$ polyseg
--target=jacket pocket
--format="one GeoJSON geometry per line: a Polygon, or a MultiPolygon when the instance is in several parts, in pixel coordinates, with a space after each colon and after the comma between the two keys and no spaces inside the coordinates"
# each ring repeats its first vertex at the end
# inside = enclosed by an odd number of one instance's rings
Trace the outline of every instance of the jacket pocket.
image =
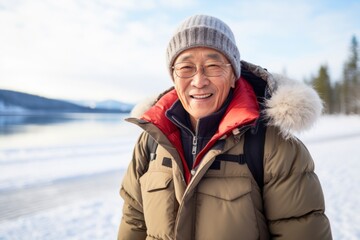
{"type": "Polygon", "coordinates": [[[195,233],[196,239],[218,239],[227,240],[234,239],[234,236],[241,236],[241,239],[258,239],[259,235],[259,231],[255,214],[256,210],[254,206],[251,194],[252,189],[251,180],[245,177],[222,177],[218,178],[214,177],[205,178],[200,182],[197,190],[196,205],[196,222],[195,233]]]}
{"type": "Polygon", "coordinates": [[[172,236],[175,222],[175,213],[177,209],[177,202],[175,198],[174,188],[172,179],[172,175],[173,174],[159,171],[149,171],[140,178],[141,190],[142,195],[144,216],[147,229],[147,234],[156,238],[163,239],[167,239],[167,236],[172,236]]]}
{"type": "Polygon", "coordinates": [[[167,188],[172,180],[172,176],[168,173],[160,172],[149,172],[146,177],[147,178],[141,178],[140,181],[144,188],[147,192],[152,192],[160,190],[163,190],[167,188]]]}
{"type": "Polygon", "coordinates": [[[228,201],[232,201],[237,199],[251,192],[251,181],[247,178],[234,177],[234,178],[205,178],[198,188],[198,193],[214,197],[220,199],[228,201]]]}

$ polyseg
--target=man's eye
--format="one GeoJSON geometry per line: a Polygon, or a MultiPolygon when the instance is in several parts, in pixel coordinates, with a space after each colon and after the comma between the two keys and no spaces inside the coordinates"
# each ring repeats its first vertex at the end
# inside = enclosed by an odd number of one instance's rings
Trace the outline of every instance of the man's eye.
{"type": "Polygon", "coordinates": [[[194,67],[189,65],[186,65],[182,66],[178,69],[181,70],[192,70],[193,68],[194,67]]]}
{"type": "Polygon", "coordinates": [[[221,68],[221,66],[217,64],[210,64],[205,66],[207,67],[205,68],[210,69],[217,69],[221,68]]]}

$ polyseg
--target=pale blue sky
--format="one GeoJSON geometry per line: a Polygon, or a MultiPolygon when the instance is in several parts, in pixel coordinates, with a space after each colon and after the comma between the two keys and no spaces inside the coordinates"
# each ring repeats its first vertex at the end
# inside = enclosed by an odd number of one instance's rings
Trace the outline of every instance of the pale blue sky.
{"type": "Polygon", "coordinates": [[[265,67],[271,72],[284,73],[300,81],[316,73],[321,64],[327,64],[332,78],[336,80],[341,77],[342,67],[348,55],[348,50],[353,34],[360,40],[360,1],[310,0],[300,0],[296,1],[284,0],[263,1],[255,0],[225,0],[221,1],[191,0],[23,0],[0,0],[0,88],[24,91],[49,97],[79,100],[96,100],[113,99],[130,102],[135,102],[164,90],[172,84],[165,65],[165,52],[167,44],[174,30],[184,18],[194,14],[207,14],[215,16],[226,22],[233,30],[242,59],[265,67]]]}

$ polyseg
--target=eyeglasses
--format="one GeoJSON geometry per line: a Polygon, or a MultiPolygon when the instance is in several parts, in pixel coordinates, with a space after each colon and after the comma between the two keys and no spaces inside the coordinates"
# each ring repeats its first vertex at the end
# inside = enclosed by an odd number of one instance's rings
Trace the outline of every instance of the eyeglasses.
{"type": "MultiPolygon", "coordinates": [[[[181,78],[189,78],[194,76],[197,74],[198,70],[197,66],[195,64],[187,62],[181,62],[176,64],[171,68],[174,69],[176,75],[181,78]]],[[[201,67],[205,76],[210,77],[218,77],[222,75],[225,67],[231,66],[231,63],[227,64],[219,62],[214,62],[212,63],[208,63],[202,66],[201,67]]]]}

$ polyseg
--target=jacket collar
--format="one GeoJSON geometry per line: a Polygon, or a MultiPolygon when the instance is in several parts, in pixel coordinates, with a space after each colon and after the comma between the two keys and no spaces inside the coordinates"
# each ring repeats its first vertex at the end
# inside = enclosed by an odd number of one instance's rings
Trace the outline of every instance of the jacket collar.
{"type": "MultiPolygon", "coordinates": [[[[254,91],[248,82],[245,79],[241,78],[235,82],[234,96],[229,104],[216,132],[203,149],[198,154],[194,163],[194,167],[198,165],[205,154],[215,143],[219,139],[228,134],[234,129],[254,122],[259,116],[259,106],[254,91]]],[[[167,138],[176,149],[181,158],[182,163],[184,167],[184,174],[188,184],[191,178],[189,169],[186,167],[187,165],[183,151],[181,140],[181,136],[179,128],[166,117],[166,112],[173,104],[177,102],[178,98],[175,90],[171,90],[159,99],[150,109],[145,112],[141,118],[144,121],[153,123],[167,138]]]]}
{"type": "MultiPolygon", "coordinates": [[[[277,127],[284,138],[292,138],[295,132],[301,132],[311,128],[316,121],[321,115],[323,107],[321,99],[314,89],[302,82],[294,80],[282,75],[269,73],[266,69],[245,61],[241,61],[242,75],[246,78],[248,82],[252,84],[263,81],[266,85],[267,90],[265,96],[259,96],[262,100],[263,114],[267,121],[267,125],[277,127]]],[[[153,106],[158,100],[163,102],[156,107],[168,109],[177,100],[176,91],[170,91],[165,98],[161,97],[160,100],[156,96],[146,99],[142,102],[136,105],[131,112],[131,116],[138,119],[142,116],[144,112],[153,106]]],[[[222,121],[228,123],[227,117],[231,119],[239,111],[236,111],[226,116],[222,121]]],[[[159,119],[154,118],[156,126],[162,122],[161,118],[166,119],[163,114],[159,119]]],[[[227,131],[228,127],[224,124],[220,124],[220,132],[227,131]]],[[[144,116],[143,119],[152,119],[152,116],[144,116]]],[[[257,89],[256,92],[263,93],[263,89],[257,89]]],[[[153,110],[146,115],[158,112],[153,110]]],[[[230,121],[233,126],[238,124],[230,121]]],[[[170,129],[161,129],[171,131],[171,126],[170,129]]],[[[169,126],[167,123],[163,126],[169,126]]],[[[163,113],[160,109],[159,113],[163,113]]],[[[239,117],[235,116],[237,120],[239,117]]]]}
{"type": "MultiPolygon", "coordinates": [[[[259,107],[254,93],[252,88],[245,79],[241,78],[237,82],[234,91],[234,95],[225,113],[213,138],[219,138],[237,128],[241,126],[255,121],[259,116],[259,107]]],[[[171,108],[173,104],[177,102],[178,98],[175,90],[172,90],[159,99],[155,105],[145,112],[141,118],[142,119],[152,123],[158,127],[164,134],[168,136],[178,131],[177,127],[166,117],[166,111],[171,108]]]]}
{"type": "Polygon", "coordinates": [[[230,89],[228,96],[224,103],[218,111],[213,113],[208,116],[204,117],[199,120],[199,125],[196,130],[192,128],[189,114],[186,111],[179,100],[176,101],[169,110],[166,111],[167,118],[180,128],[182,128],[188,134],[192,134],[198,136],[198,137],[211,138],[217,130],[221,119],[226,111],[229,104],[233,97],[233,89],[230,89]]]}

